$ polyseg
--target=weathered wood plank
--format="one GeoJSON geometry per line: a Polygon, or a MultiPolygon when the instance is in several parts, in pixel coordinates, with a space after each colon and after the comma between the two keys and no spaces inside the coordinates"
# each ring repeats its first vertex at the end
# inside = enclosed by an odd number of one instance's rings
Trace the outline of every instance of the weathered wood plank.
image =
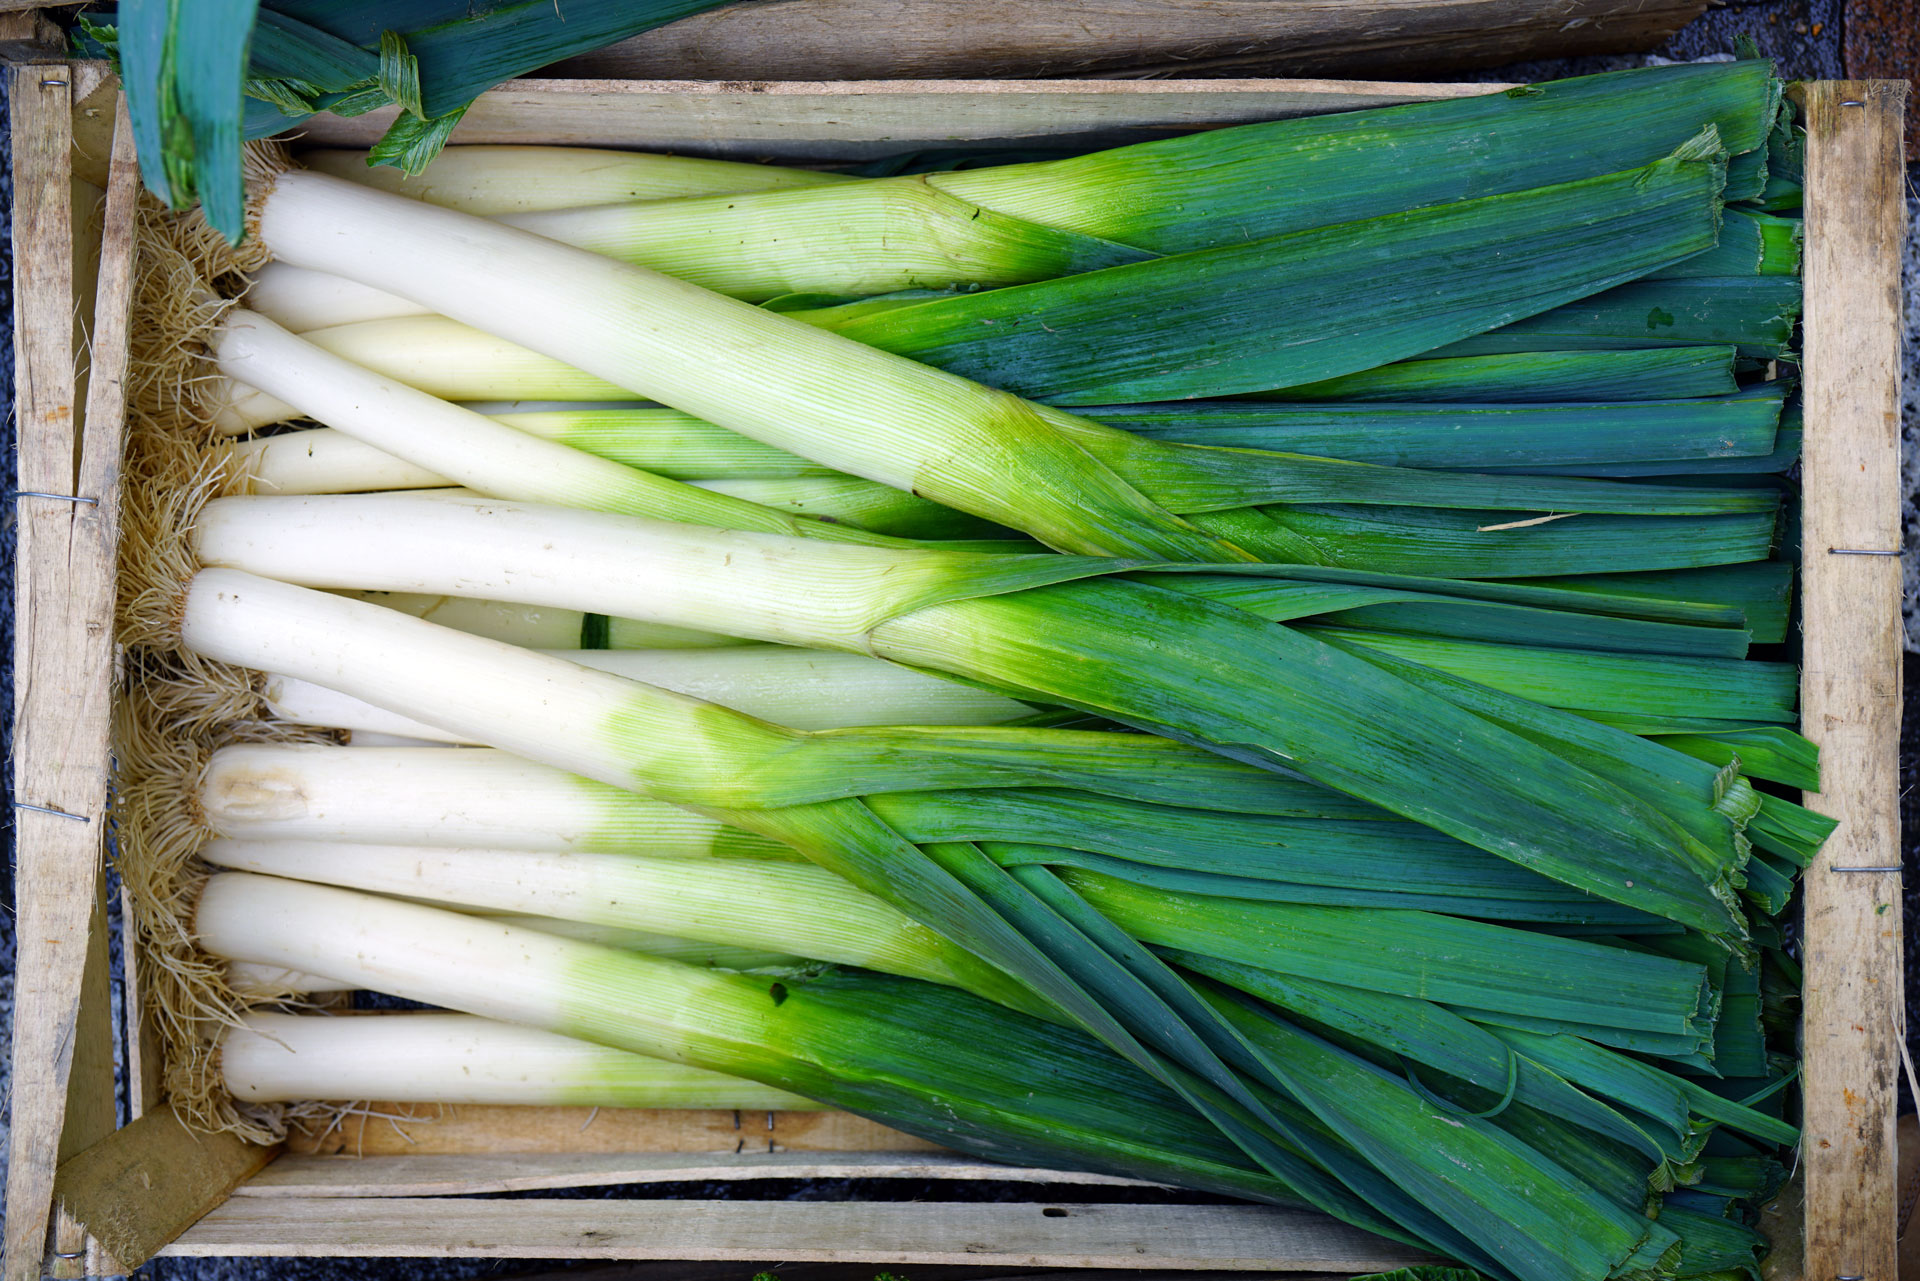
{"type": "MultiPolygon", "coordinates": [[[[65,567],[76,513],[67,501],[17,498],[14,776],[18,983],[13,1027],[12,1112],[4,1265],[8,1279],[39,1277],[86,959],[87,933],[103,826],[104,773],[62,766],[71,731],[64,721],[88,696],[62,654],[78,620],[66,594],[65,567]]],[[[13,258],[15,270],[17,489],[64,494],[74,493],[74,381],[69,89],[65,67],[51,64],[16,67],[10,91],[14,160],[13,258]]]]}
{"type": "Polygon", "coordinates": [[[548,75],[644,79],[767,79],[1020,78],[1100,74],[1381,75],[1495,66],[1524,59],[1651,49],[1705,8],[1705,0],[1567,0],[1547,6],[1528,0],[1239,0],[868,0],[789,0],[777,5],[735,5],[700,14],[560,64],[548,75]]]}
{"type": "Polygon", "coordinates": [[[485,1154],[492,1153],[601,1153],[793,1151],[940,1151],[937,1146],[844,1112],[746,1112],[669,1109],[609,1109],[467,1105],[438,1107],[374,1104],[317,1134],[290,1136],[288,1148],[294,1152],[364,1156],[485,1154]]]}
{"type": "Polygon", "coordinates": [[[129,1119],[136,1120],[158,1105],[162,1096],[163,1049],[152,1006],[146,1000],[146,966],[134,924],[130,897],[123,884],[121,892],[123,1008],[124,1034],[122,1042],[128,1091],[129,1119]]]}
{"type": "Polygon", "coordinates": [[[232,1189],[271,1160],[279,1149],[251,1145],[229,1134],[208,1135],[191,1132],[172,1109],[162,1106],[60,1165],[56,1187],[60,1207],[127,1268],[137,1267],[229,1195],[232,1189]]]}
{"type": "Polygon", "coordinates": [[[1802,580],[1805,637],[1802,682],[1803,730],[1821,746],[1823,791],[1809,803],[1841,824],[1805,878],[1804,1165],[1806,1175],[1806,1277],[1895,1277],[1895,1109],[1902,994],[1897,752],[1901,709],[1900,542],[1900,249],[1904,228],[1900,147],[1904,82],[1818,82],[1807,86],[1805,386],[1807,422],[1802,580]]]}
{"type": "Polygon", "coordinates": [[[389,1198],[325,1200],[236,1197],[204,1217],[163,1253],[193,1256],[519,1257],[524,1258],[845,1261],[921,1264],[1366,1272],[1426,1261],[1426,1256],[1310,1213],[1251,1206],[1074,1205],[954,1203],[458,1200],[389,1198]]]}
{"type": "Polygon", "coordinates": [[[1118,1176],[1004,1166],[953,1154],[919,1151],[828,1153],[751,1150],[726,1152],[520,1154],[516,1155],[411,1155],[376,1157],[284,1155],[236,1189],[235,1195],[263,1197],[424,1197],[663,1182],[784,1179],[908,1178],[1118,1186],[1153,1186],[1118,1176]]]}
{"type": "MultiPolygon", "coordinates": [[[[516,1274],[516,1281],[741,1281],[740,1263],[692,1263],[681,1261],[627,1261],[545,1272],[516,1274]]],[[[1056,1271],[1013,1272],[990,1266],[944,1265],[915,1265],[912,1281],[1196,1281],[1191,1273],[1112,1268],[1077,1270],[1067,1277],[1056,1271]]],[[[779,1281],[873,1281],[875,1267],[856,1263],[793,1263],[779,1261],[779,1281]]],[[[1318,1273],[1249,1271],[1238,1274],[1239,1281],[1351,1281],[1346,1273],[1318,1273]]]]}
{"type": "MultiPolygon", "coordinates": [[[[73,254],[77,283],[85,281],[80,307],[76,309],[76,348],[83,354],[75,390],[85,399],[79,425],[81,448],[76,492],[97,498],[97,503],[78,512],[70,543],[75,593],[88,593],[95,611],[86,621],[90,651],[79,656],[95,679],[108,683],[114,658],[109,626],[118,543],[119,473],[125,434],[125,383],[134,274],[134,230],[139,183],[132,129],[121,111],[111,152],[108,187],[83,215],[76,209],[73,254]]],[[[96,885],[75,1051],[59,1153],[62,1162],[111,1135],[116,1122],[105,885],[96,885]]],[[[90,1263],[70,1257],[90,1246],[84,1228],[56,1208],[54,1277],[86,1276],[90,1263]]],[[[107,725],[100,724],[98,745],[104,769],[107,725]]],[[[74,192],[99,190],[76,177],[74,192]]]]}
{"type": "MultiPolygon", "coordinates": [[[[476,100],[453,135],[455,143],[536,143],[643,148],[739,159],[769,159],[792,163],[856,160],[961,144],[1029,146],[1067,139],[1081,145],[1112,145],[1231,124],[1500,91],[1511,86],[1312,80],[1114,81],[876,81],[863,83],[746,81],[723,84],[678,81],[520,80],[490,91],[476,100]]],[[[318,145],[367,146],[391,121],[391,110],[345,119],[322,115],[300,126],[303,140],[318,145]]]]}
{"type": "Polygon", "coordinates": [[[0,62],[44,62],[60,58],[65,50],[65,38],[61,28],[39,9],[0,10],[0,62]]]}
{"type": "MultiPolygon", "coordinates": [[[[104,882],[96,888],[96,905],[90,922],[87,960],[84,974],[73,1064],[68,1085],[58,1158],[62,1162],[112,1133],[117,1121],[114,1074],[115,1037],[112,1021],[104,882]]],[[[53,1258],[47,1274],[62,1281],[89,1275],[87,1260],[88,1238],[84,1228],[56,1207],[53,1218],[52,1243],[53,1258]]]]}
{"type": "Polygon", "coordinates": [[[73,133],[72,159],[75,177],[104,189],[109,184],[109,168],[119,96],[119,83],[106,62],[99,61],[76,61],[68,64],[71,82],[73,133]]]}

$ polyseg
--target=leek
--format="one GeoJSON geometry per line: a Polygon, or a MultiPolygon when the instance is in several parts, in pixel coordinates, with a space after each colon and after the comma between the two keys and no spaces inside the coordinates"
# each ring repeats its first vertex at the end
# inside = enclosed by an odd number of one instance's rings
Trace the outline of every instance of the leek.
{"type": "Polygon", "coordinates": [[[420,172],[410,175],[389,167],[375,167],[366,152],[323,148],[302,151],[301,162],[314,170],[434,204],[484,216],[642,200],[654,200],[819,186],[851,181],[837,174],[768,165],[590,148],[535,146],[458,145],[442,151],[420,172]]]}
{"type": "Polygon", "coordinates": [[[526,606],[510,602],[479,600],[453,596],[375,591],[361,592],[347,591],[345,595],[396,610],[457,630],[536,649],[707,649],[749,644],[739,638],[593,613],[526,606]]]}
{"type": "MultiPolygon", "coordinates": [[[[475,845],[536,851],[614,852],[646,848],[656,857],[794,858],[788,846],[619,788],[488,748],[451,752],[430,748],[351,749],[316,745],[234,744],[214,752],[192,790],[190,805],[214,835],[253,840],[314,840],[441,847],[475,845]]],[[[1263,787],[1256,806],[1224,812],[1118,803],[1113,799],[1051,790],[1034,796],[1015,788],[869,797],[889,824],[922,841],[1020,840],[1065,846],[1083,842],[1150,862],[1224,867],[1334,886],[1343,883],[1345,864],[1358,884],[1389,890],[1411,851],[1426,868],[1400,875],[1443,877],[1463,890],[1543,884],[1510,865],[1412,824],[1394,823],[1377,836],[1372,826],[1392,816],[1332,792],[1274,777],[1263,787]]],[[[1203,791],[1190,800],[1197,805],[1213,798],[1203,791]]]]}
{"type": "MultiPolygon", "coordinates": [[[[955,672],[1041,701],[1072,706],[1252,754],[1609,897],[1718,932],[1731,924],[1711,889],[1697,881],[1652,892],[1649,856],[1690,845],[1662,818],[1524,742],[1421,695],[1298,633],[1196,598],[1120,582],[1038,585],[1113,569],[1113,563],[1058,557],[990,558],[918,551],[880,580],[872,576],[892,553],[798,540],[784,545],[587,513],[479,508],[438,501],[419,505],[409,531],[442,527],[431,539],[438,571],[454,570],[444,553],[457,548],[474,562],[456,575],[461,591],[495,594],[498,557],[521,558],[516,594],[533,595],[536,548],[568,546],[570,564],[585,568],[598,529],[615,537],[623,570],[612,582],[595,572],[590,590],[600,604],[683,626],[720,626],[768,640],[869,652],[911,665],[955,672]],[[1583,830],[1579,856],[1540,838],[1544,830],[1583,830]],[[1195,678],[1230,665],[1238,674],[1231,696],[1195,678]],[[1596,875],[1614,838],[1628,875],[1596,875]],[[1244,674],[1265,667],[1265,696],[1249,704],[1244,674]],[[781,562],[797,556],[794,566],[810,561],[803,599],[781,562]],[[1507,798],[1496,811],[1467,801],[1477,787],[1507,798]],[[1436,790],[1430,771],[1443,763],[1456,783],[1436,790]],[[550,536],[528,536],[531,521],[560,521],[550,536]],[[1375,696],[1393,702],[1392,718],[1369,710],[1375,696]],[[1097,661],[1064,666],[1050,655],[1080,654],[1097,661]],[[1575,822],[1568,816],[1590,805],[1602,807],[1575,822]],[[1555,815],[1531,827],[1529,812],[1555,815]]],[[[355,565],[346,528],[329,535],[290,519],[296,510],[361,517],[402,499],[223,499],[208,505],[194,537],[203,560],[320,585],[420,590],[420,581],[370,581],[400,571],[397,525],[382,519],[375,565],[355,565]]],[[[346,686],[264,627],[253,636],[272,650],[234,649],[223,623],[187,629],[186,642],[213,657],[312,679],[453,729],[482,724],[488,710],[468,696],[458,724],[392,663],[381,663],[379,694],[346,686]]],[[[188,597],[213,619],[236,610],[235,626],[269,584],[216,573],[188,597]]],[[[591,776],[607,767],[587,764],[600,749],[577,737],[571,746],[543,746],[529,753],[591,776]]],[[[632,700],[616,694],[604,705],[579,704],[580,728],[620,725],[632,700]]],[[[825,792],[817,781],[779,802],[760,779],[754,805],[858,794],[845,779],[825,792]]],[[[689,758],[647,750],[646,756],[692,785],[689,758]]],[[[537,585],[544,604],[573,605],[562,578],[537,585]]],[[[318,611],[328,599],[295,592],[283,608],[318,611]]],[[[502,740],[490,725],[481,739],[522,752],[533,740],[502,740]]],[[[332,598],[327,610],[355,618],[350,603],[332,598]]],[[[926,746],[941,753],[960,746],[949,736],[926,746]]],[[[379,624],[398,639],[404,619],[379,624]]],[[[610,779],[631,780],[634,767],[625,764],[610,779]]]]}
{"type": "Polygon", "coordinates": [[[378,1018],[332,1018],[253,1012],[222,1036],[219,1048],[220,1079],[234,1098],[247,1103],[295,1102],[316,1099],[417,1103],[766,1110],[811,1110],[822,1105],[789,1092],[675,1062],[602,1047],[568,1037],[467,1015],[418,1012],[378,1018]]]}
{"type": "Polygon", "coordinates": [[[1748,393],[1714,399],[1597,404],[1433,405],[1405,403],[1259,405],[1245,402],[1205,402],[1081,408],[1081,415],[1153,438],[1187,443],[1309,454],[1398,467],[1470,469],[1765,456],[1773,451],[1785,393],[1769,385],[1748,393]]]}
{"type": "MultiPolygon", "coordinates": [[[[795,729],[820,730],[860,726],[914,725],[993,725],[1033,716],[1034,707],[987,691],[902,668],[863,655],[803,650],[779,646],[745,646],[715,650],[569,650],[548,652],[572,662],[696,697],[795,729]]],[[[263,688],[263,700],[280,719],[333,728],[374,731],[425,739],[448,739],[439,728],[394,715],[309,682],[269,676],[263,688]]]]}
{"type": "Polygon", "coordinates": [[[928,175],[929,183],[1005,213],[1171,254],[1629,169],[1658,160],[1712,123],[1730,154],[1759,153],[1734,167],[1728,199],[1754,197],[1765,183],[1763,162],[1780,92],[1769,63],[1753,60],[1727,64],[1627,71],[1540,84],[1493,94],[1216,130],[1064,160],[928,175]]]}
{"type": "Polygon", "coordinates": [[[345,891],[243,874],[227,874],[211,879],[199,900],[194,928],[209,951],[260,962],[333,970],[348,981],[475,1014],[753,1080],[841,1107],[978,1156],[1052,1168],[1091,1169],[1217,1190],[1252,1199],[1297,1205],[1300,1196],[1271,1175],[1256,1170],[1173,1095],[1083,1037],[935,988],[863,976],[831,976],[805,983],[720,974],[345,891]],[[523,958],[516,966],[500,965],[507,953],[523,958]],[[347,926],[316,931],[322,919],[347,926]]]}
{"type": "Polygon", "coordinates": [[[1429,352],[1434,357],[1588,348],[1645,348],[1666,344],[1687,347],[1709,344],[1733,345],[1742,357],[1764,359],[1787,358],[1801,306],[1801,282],[1797,276],[1752,276],[1635,282],[1429,352]]]}
{"type": "MultiPolygon", "coordinates": [[[[1262,400],[1506,403],[1670,399],[1716,396],[1736,392],[1732,348],[1677,347],[1668,349],[1526,352],[1507,355],[1408,360],[1296,387],[1242,395],[1241,399],[1262,400]]],[[[349,359],[455,401],[484,401],[502,390],[502,378],[511,379],[507,394],[516,399],[627,401],[632,394],[557,362],[441,318],[409,314],[386,326],[338,320],[314,329],[300,323],[299,312],[277,313],[261,299],[257,311],[349,359]],[[408,347],[416,341],[429,342],[433,352],[423,360],[410,357],[408,347]]],[[[235,433],[298,415],[290,406],[238,414],[227,430],[235,433]]]]}
{"type": "MultiPolygon", "coordinates": [[[[659,271],[731,296],[758,302],[793,293],[858,296],[907,290],[993,287],[1049,279],[1147,259],[1155,255],[1124,245],[1005,216],[949,195],[914,177],[873,182],[624,204],[603,204],[496,215],[502,222],[602,255],[659,271]]],[[[269,280],[268,299],[298,328],[313,328],[327,316],[360,320],[419,312],[391,296],[303,273],[279,287],[269,280]]],[[[466,202],[432,201],[456,209],[466,202]]]]}
{"type": "MultiPolygon", "coordinates": [[[[263,243],[280,260],[387,285],[455,319],[477,319],[504,338],[522,340],[706,419],[845,470],[1033,534],[1065,549],[1166,552],[1211,559],[1234,558],[1232,542],[1205,536],[1085,452],[1100,445],[1179,476],[1207,462],[1155,451],[1142,458],[1136,438],[1097,433],[1077,420],[1048,418],[1043,410],[825,336],[782,317],[739,306],[685,285],[461,215],[349,187],[317,174],[281,173],[259,208],[263,243]],[[476,298],[445,253],[449,238],[465,241],[468,251],[518,256],[522,286],[476,298]],[[771,371],[775,359],[837,369],[864,393],[857,402],[840,393],[823,422],[814,373],[792,366],[793,383],[771,371]],[[651,297],[677,321],[646,336],[581,320],[605,306],[610,316],[629,313],[651,297]],[[942,427],[881,410],[881,400],[901,400],[936,412],[942,427]],[[728,351],[755,334],[751,394],[728,351]],[[563,309],[549,290],[564,279],[571,293],[563,309]],[[354,229],[371,216],[380,219],[380,231],[354,229]],[[939,471],[918,464],[939,449],[939,471]]],[[[1663,211],[1661,235],[1694,235],[1684,210],[1699,210],[1698,230],[1710,238],[1718,175],[1711,164],[1665,161],[1653,171],[1552,190],[1564,204],[1553,216],[1591,225],[1597,207],[1663,211]]],[[[1560,285],[1570,297],[1605,283],[1589,243],[1579,257],[1580,286],[1560,285]]],[[[1464,209],[1481,218],[1495,213],[1474,201],[1426,217],[1444,227],[1464,209]]],[[[1149,263],[1079,276],[1083,280],[1158,267],[1149,263]]],[[[1676,256],[1672,242],[1635,251],[1676,256]]],[[[1499,322],[1478,318],[1463,333],[1499,322]]]]}
{"type": "Polygon", "coordinates": [[[545,501],[739,528],[754,528],[844,541],[877,542],[863,530],[841,522],[790,517],[763,505],[628,468],[524,433],[362,369],[251,313],[240,310],[228,312],[211,344],[221,372],[296,405],[302,411],[363,441],[481,492],[532,501],[545,501]]]}
{"type": "Polygon", "coordinates": [[[1794,276],[1799,275],[1804,241],[1804,223],[1798,218],[1785,218],[1734,207],[1727,210],[1719,244],[1713,249],[1655,273],[1649,278],[1666,279],[1752,275],[1769,276],[1794,276]]]}
{"type": "Polygon", "coordinates": [[[1044,282],[875,309],[871,304],[786,313],[850,338],[1024,395],[1075,405],[1220,396],[1314,382],[1423,354],[1464,354],[1438,348],[1618,285],[1713,244],[1715,230],[1689,210],[1711,214],[1720,179],[1708,138],[1651,167],[1538,189],[1387,215],[1044,282]],[[1354,289],[1353,263],[1369,264],[1368,288],[1354,289]],[[1137,324],[1142,313],[1156,317],[1150,330],[1137,324]],[[1453,340],[1425,341],[1450,330],[1453,340]]]}
{"type": "Polygon", "coordinates": [[[1354,401],[1495,403],[1662,400],[1716,396],[1737,391],[1731,348],[1698,347],[1642,350],[1534,352],[1495,356],[1407,360],[1331,379],[1246,395],[1245,399],[1291,401],[1354,401]]]}
{"type": "Polygon", "coordinates": [[[1031,1011],[1033,1005],[973,955],[821,868],[785,860],[648,858],[624,854],[541,854],[521,851],[360,845],[307,841],[250,842],[221,838],[206,843],[199,856],[215,867],[420,899],[440,904],[579,921],[738,947],[748,946],[960,986],[1031,1011]]]}
{"type": "MultiPolygon", "coordinates": [[[[1089,868],[1141,884],[1164,884],[1194,892],[1293,902],[1448,911],[1488,919],[1647,923],[1653,919],[1582,895],[1479,850],[1377,811],[1355,810],[1333,794],[1303,795],[1291,815],[1202,811],[1071,792],[997,789],[869,796],[868,807],[911,843],[989,842],[996,862],[1089,868]]],[[[654,858],[792,858],[787,848],[581,778],[483,750],[440,755],[415,749],[307,749],[235,746],[214,754],[195,804],[213,834],[249,841],[384,843],[443,849],[490,844],[502,848],[645,853],[654,858]],[[338,805],[339,793],[358,796],[358,807],[338,805]]],[[[659,953],[652,943],[629,945],[659,953]]]]}

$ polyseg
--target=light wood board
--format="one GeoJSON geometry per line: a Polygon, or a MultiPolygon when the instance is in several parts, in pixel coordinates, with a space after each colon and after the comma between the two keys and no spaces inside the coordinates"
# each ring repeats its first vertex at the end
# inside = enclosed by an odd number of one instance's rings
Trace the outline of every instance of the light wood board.
{"type": "MultiPolygon", "coordinates": [[[[112,1132],[114,1112],[105,933],[99,878],[108,772],[108,718],[114,656],[110,623],[118,529],[118,476],[123,445],[127,320],[132,284],[132,225],[137,178],[130,130],[115,153],[103,209],[91,207],[97,191],[72,173],[71,72],[62,64],[18,68],[13,87],[16,170],[17,351],[21,437],[18,489],[92,499],[88,504],[21,495],[17,578],[15,800],[62,811],[59,815],[15,807],[19,884],[32,888],[19,902],[19,997],[15,1012],[14,1121],[10,1159],[6,1275],[38,1276],[57,1163],[112,1132]]],[[[53,1276],[78,1276],[89,1244],[75,1223],[55,1218],[53,1276]]]]}
{"type": "Polygon", "coordinates": [[[1822,792],[1808,803],[1841,823],[1805,877],[1804,1126],[1802,1162],[1806,1175],[1806,1276],[1819,1280],[1854,1275],[1880,1281],[1895,1277],[1895,1105],[1903,1020],[1898,755],[1901,696],[1901,568],[1900,549],[1900,251],[1904,230],[1901,149],[1903,82],[1817,82],[1807,86],[1805,393],[1802,718],[1804,732],[1821,747],[1822,792]]]}
{"type": "Polygon", "coordinates": [[[444,1106],[373,1104],[317,1134],[292,1134],[288,1147],[293,1152],[366,1156],[510,1153],[597,1153],[797,1151],[938,1151],[937,1146],[849,1113],[830,1111],[754,1112],[678,1109],[633,1109],[472,1105],[444,1106]]]}
{"type": "Polygon", "coordinates": [[[1130,75],[1371,75],[1495,66],[1524,59],[1651,49],[1705,8],[1705,0],[1406,0],[1045,0],[788,0],[774,5],[732,5],[675,22],[557,65],[547,75],[643,79],[877,79],[930,77],[992,79],[1120,73],[1130,75]]]}
{"type": "Polygon", "coordinates": [[[573,1153],[502,1155],[408,1155],[376,1157],[284,1155],[235,1190],[235,1195],[266,1197],[424,1197],[663,1182],[784,1179],[910,1178],[1117,1186],[1154,1186],[1118,1176],[1006,1166],[948,1153],[913,1151],[851,1152],[727,1152],[573,1153]]]}
{"type": "Polygon", "coordinates": [[[61,57],[65,46],[64,32],[40,9],[14,9],[0,4],[0,62],[43,62],[61,57]]]}
{"type": "MultiPolygon", "coordinates": [[[[1499,91],[1511,86],[1315,80],[1047,81],[698,82],[594,80],[518,80],[477,98],[452,137],[455,143],[539,143],[638,148],[738,159],[772,159],[790,163],[854,161],[931,148],[1055,145],[1109,146],[1226,125],[1499,91]]],[[[309,144],[365,147],[382,133],[394,114],[388,110],[345,119],[321,115],[302,125],[301,136],[309,144]]]]}
{"type": "MultiPolygon", "coordinates": [[[[12,1106],[4,1266],[9,1281],[40,1276],[75,1042],[104,821],[105,760],[94,761],[87,712],[96,699],[104,710],[106,678],[77,660],[71,648],[86,624],[86,605],[71,593],[69,565],[76,526],[89,509],[56,499],[9,497],[17,512],[13,814],[17,882],[17,985],[13,1027],[12,1106]],[[23,804],[59,810],[48,815],[23,804]]],[[[65,495],[76,492],[76,428],[69,85],[64,65],[16,67],[10,87],[13,150],[17,471],[7,487],[65,495]]]]}
{"type": "Polygon", "coordinates": [[[325,1200],[235,1197],[203,1218],[163,1252],[168,1255],[226,1255],[624,1259],[859,1261],[893,1264],[974,1264],[1016,1267],[1098,1267],[1369,1272],[1428,1261],[1428,1257],[1310,1213],[1255,1206],[1066,1205],[995,1203],[937,1203],[467,1200],[386,1198],[325,1200]]]}
{"type": "Polygon", "coordinates": [[[61,1210],[86,1229],[125,1268],[137,1267],[201,1216],[226,1199],[235,1186],[270,1161],[277,1150],[249,1144],[229,1134],[206,1135],[191,1131],[169,1106],[153,1110],[60,1166],[57,1187],[61,1210]]]}

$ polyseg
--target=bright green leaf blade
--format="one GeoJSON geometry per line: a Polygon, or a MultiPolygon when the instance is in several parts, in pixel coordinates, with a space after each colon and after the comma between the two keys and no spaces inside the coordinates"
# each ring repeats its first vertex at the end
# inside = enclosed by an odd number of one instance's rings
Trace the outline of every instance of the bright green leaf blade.
{"type": "Polygon", "coordinates": [[[1706,160],[1672,160],[1626,173],[1376,218],[1046,282],[926,302],[839,321],[831,311],[793,313],[847,336],[1011,391],[1068,404],[1103,404],[1227,395],[1325,379],[1406,358],[1600,291],[1712,244],[1722,169],[1706,160]],[[1366,288],[1355,288],[1354,262],[1368,262],[1366,288]]]}
{"type": "Polygon", "coordinates": [[[1452,402],[1475,404],[1602,402],[1687,399],[1727,395],[1739,390],[1733,371],[1734,351],[1728,346],[1627,351],[1528,352],[1505,355],[1403,361],[1318,382],[1243,395],[1247,401],[1452,402]]]}

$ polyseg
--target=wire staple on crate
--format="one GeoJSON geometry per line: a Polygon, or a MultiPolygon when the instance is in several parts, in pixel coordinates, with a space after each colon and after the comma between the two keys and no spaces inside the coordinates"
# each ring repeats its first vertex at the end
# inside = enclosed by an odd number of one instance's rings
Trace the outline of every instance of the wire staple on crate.
{"type": "Polygon", "coordinates": [[[12,490],[6,492],[6,496],[13,499],[26,498],[40,498],[68,502],[76,504],[98,506],[98,498],[38,491],[12,490]]]}
{"type": "Polygon", "coordinates": [[[12,801],[12,807],[56,816],[86,823],[91,821],[90,817],[83,815],[75,814],[55,808],[18,801],[12,801]]]}

